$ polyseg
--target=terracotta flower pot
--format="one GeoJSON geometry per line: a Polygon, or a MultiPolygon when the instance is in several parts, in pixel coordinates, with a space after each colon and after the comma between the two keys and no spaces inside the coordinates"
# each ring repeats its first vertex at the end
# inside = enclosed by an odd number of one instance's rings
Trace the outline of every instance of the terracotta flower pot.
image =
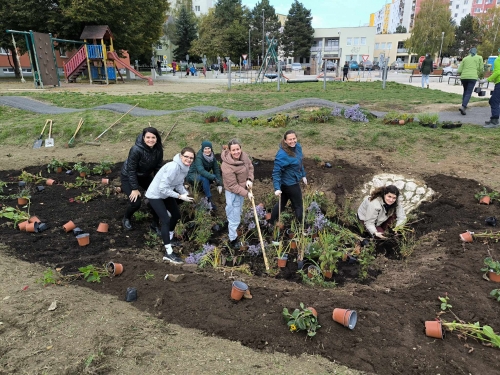
{"type": "Polygon", "coordinates": [[[99,223],[97,230],[97,232],[103,233],[107,233],[109,228],[109,225],[106,223],[99,223]]]}
{"type": "Polygon", "coordinates": [[[266,221],[267,220],[270,220],[271,218],[271,213],[266,213],[264,217],[266,221]]]}
{"type": "Polygon", "coordinates": [[[87,174],[86,172],[80,172],[79,176],[80,174],[80,177],[85,178],[87,174]]]}
{"type": "Polygon", "coordinates": [[[405,120],[399,120],[399,125],[405,125],[405,120]]]}
{"type": "Polygon", "coordinates": [[[46,185],[51,186],[55,184],[56,184],[56,180],[48,178],[46,181],[46,185]]]}
{"type": "Polygon", "coordinates": [[[101,182],[103,182],[101,183],[105,185],[109,184],[109,179],[105,178],[102,178],[101,182]]]}
{"type": "Polygon", "coordinates": [[[308,271],[307,276],[308,274],[308,278],[312,278],[316,275],[321,274],[321,272],[317,266],[311,265],[310,265],[307,270],[308,271]]]}
{"type": "Polygon", "coordinates": [[[119,263],[109,262],[106,266],[107,271],[113,276],[115,276],[120,275],[123,271],[123,265],[119,263]]]}
{"type": "Polygon", "coordinates": [[[290,248],[293,250],[297,249],[297,241],[295,240],[291,240],[290,243],[290,248]]]}
{"type": "Polygon", "coordinates": [[[88,245],[90,241],[90,237],[89,233],[86,233],[76,236],[77,241],[80,246],[86,246],[88,245]]]}
{"type": "Polygon", "coordinates": [[[290,229],[289,228],[286,232],[287,236],[291,239],[293,239],[295,237],[295,233],[290,229]]]}
{"type": "Polygon", "coordinates": [[[500,275],[496,274],[494,271],[490,270],[488,274],[488,276],[489,280],[495,282],[499,282],[500,284],[500,275]]]}
{"type": "Polygon", "coordinates": [[[439,339],[443,339],[444,337],[444,333],[441,322],[439,321],[433,320],[435,321],[426,321],[425,324],[425,332],[428,337],[431,337],[439,339]]]}
{"type": "Polygon", "coordinates": [[[17,198],[18,205],[24,206],[25,205],[28,203],[28,199],[19,197],[20,198],[17,198]]]}
{"type": "Polygon", "coordinates": [[[31,223],[37,222],[41,222],[41,221],[37,216],[33,216],[29,218],[28,222],[31,223]]]}
{"type": "Polygon", "coordinates": [[[281,257],[283,258],[278,258],[277,260],[277,264],[279,268],[283,268],[286,267],[287,263],[287,258],[285,257],[281,257]]]}
{"type": "Polygon", "coordinates": [[[26,223],[25,229],[27,232],[31,232],[32,233],[37,232],[38,226],[38,222],[35,222],[29,223],[29,221],[27,225],[26,223]]]}
{"type": "Polygon", "coordinates": [[[232,285],[231,298],[232,299],[236,301],[237,301],[241,300],[243,296],[248,289],[248,286],[244,283],[240,281],[234,281],[232,285]]]}
{"type": "Polygon", "coordinates": [[[473,232],[467,231],[461,234],[460,235],[460,239],[464,242],[473,242],[473,236],[472,238],[473,232]]]}
{"type": "Polygon", "coordinates": [[[26,230],[26,226],[29,222],[27,219],[26,221],[20,222],[18,225],[18,227],[20,231],[24,231],[26,230]]]}
{"type": "Polygon", "coordinates": [[[333,272],[328,270],[323,270],[323,274],[325,278],[331,279],[333,275],[333,272]]]}
{"type": "Polygon", "coordinates": [[[65,232],[69,232],[73,230],[73,229],[77,227],[76,226],[74,222],[70,221],[67,222],[67,223],[63,225],[63,230],[64,228],[65,232]]]}
{"type": "Polygon", "coordinates": [[[276,222],[276,226],[281,230],[284,230],[285,226],[284,223],[280,222],[276,222]]]}
{"type": "Polygon", "coordinates": [[[484,196],[479,200],[479,204],[482,204],[489,205],[491,200],[490,196],[484,196]]]}
{"type": "Polygon", "coordinates": [[[317,318],[317,312],[315,308],[313,307],[309,307],[311,306],[307,307],[306,306],[306,310],[310,310],[314,316],[315,317],[317,318]]]}
{"type": "Polygon", "coordinates": [[[56,169],[56,173],[62,173],[62,167],[57,167],[56,169]]]}
{"type": "Polygon", "coordinates": [[[357,315],[356,311],[353,310],[336,308],[333,311],[332,317],[334,321],[345,326],[352,330],[355,326],[357,321],[357,315]]]}

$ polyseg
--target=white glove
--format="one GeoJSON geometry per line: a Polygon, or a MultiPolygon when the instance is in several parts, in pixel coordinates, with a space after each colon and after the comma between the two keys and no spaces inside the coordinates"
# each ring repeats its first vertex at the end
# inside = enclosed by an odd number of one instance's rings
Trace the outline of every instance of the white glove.
{"type": "Polygon", "coordinates": [[[217,190],[220,195],[222,192],[222,188],[223,190],[222,186],[217,186],[217,190]]]}
{"type": "Polygon", "coordinates": [[[276,190],[275,193],[276,196],[280,196],[282,193],[282,191],[280,190],[276,190]]]}
{"type": "Polygon", "coordinates": [[[188,194],[181,194],[183,195],[179,195],[179,199],[180,199],[187,202],[191,202],[195,199],[193,198],[188,196],[188,194]]]}
{"type": "Polygon", "coordinates": [[[302,180],[305,185],[307,185],[307,178],[305,177],[304,176],[302,180]]]}
{"type": "Polygon", "coordinates": [[[381,239],[386,239],[386,238],[383,234],[383,233],[378,232],[374,234],[376,235],[375,236],[381,239]]]}
{"type": "Polygon", "coordinates": [[[253,183],[251,180],[247,180],[246,183],[247,190],[248,189],[252,189],[253,183]]]}
{"type": "Polygon", "coordinates": [[[251,199],[249,200],[253,199],[253,196],[252,192],[249,191],[247,195],[248,199],[251,199]]]}

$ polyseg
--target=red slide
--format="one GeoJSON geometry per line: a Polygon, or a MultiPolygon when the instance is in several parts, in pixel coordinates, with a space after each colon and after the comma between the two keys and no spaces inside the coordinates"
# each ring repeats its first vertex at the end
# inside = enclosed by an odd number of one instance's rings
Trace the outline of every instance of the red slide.
{"type": "Polygon", "coordinates": [[[140,78],[148,80],[148,85],[152,86],[153,84],[152,78],[144,76],[128,64],[122,61],[114,51],[108,51],[107,56],[108,60],[114,60],[117,65],[129,70],[130,71],[140,78]]]}

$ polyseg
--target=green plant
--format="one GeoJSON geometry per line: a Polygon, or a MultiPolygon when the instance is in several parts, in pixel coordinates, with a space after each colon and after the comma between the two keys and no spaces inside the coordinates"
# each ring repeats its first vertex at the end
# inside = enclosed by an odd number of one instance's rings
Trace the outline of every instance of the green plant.
{"type": "Polygon", "coordinates": [[[64,168],[68,167],[66,163],[53,158],[49,164],[47,165],[47,169],[49,173],[50,173],[57,170],[59,167],[64,168]]]}
{"type": "Polygon", "coordinates": [[[143,277],[147,280],[154,279],[155,275],[154,274],[149,272],[150,271],[145,271],[145,273],[141,275],[139,275],[139,277],[143,277]]]}
{"type": "Polygon", "coordinates": [[[499,261],[495,261],[490,257],[486,257],[484,260],[485,267],[482,268],[481,271],[486,272],[493,271],[495,274],[500,275],[500,263],[499,261]]]}
{"type": "Polygon", "coordinates": [[[373,255],[375,251],[375,244],[371,241],[370,244],[362,248],[361,252],[358,256],[358,261],[360,266],[359,271],[359,277],[361,280],[365,280],[368,276],[368,270],[370,266],[375,259],[375,256],[373,255]]]}
{"type": "Polygon", "coordinates": [[[78,162],[73,165],[73,170],[75,170],[80,173],[86,173],[86,174],[90,173],[90,168],[82,162],[78,162]]]}
{"type": "Polygon", "coordinates": [[[41,176],[41,171],[37,174],[32,174],[24,170],[23,170],[18,178],[19,181],[24,181],[27,183],[32,183],[37,184],[47,180],[41,176]]]}
{"type": "Polygon", "coordinates": [[[485,186],[484,188],[483,186],[483,190],[479,192],[474,195],[475,199],[479,200],[484,197],[487,196],[489,196],[491,200],[491,201],[496,200],[500,200],[500,193],[496,191],[494,191],[488,192],[485,186]]]}
{"type": "Polygon", "coordinates": [[[321,327],[318,322],[317,318],[311,310],[305,308],[303,303],[301,301],[300,305],[300,309],[296,309],[291,313],[289,313],[288,309],[284,308],[282,313],[287,323],[287,325],[291,332],[294,332],[302,330],[307,331],[307,336],[312,337],[316,335],[316,331],[321,327]]]}
{"type": "Polygon", "coordinates": [[[79,203],[87,203],[94,198],[92,194],[87,194],[83,193],[80,195],[75,197],[74,199],[79,203]]]}
{"type": "Polygon", "coordinates": [[[500,301],[500,289],[495,289],[490,292],[490,296],[491,296],[497,300],[499,303],[500,301]]]}
{"type": "Polygon", "coordinates": [[[36,282],[37,283],[41,283],[45,286],[49,285],[53,285],[57,284],[57,280],[56,275],[55,275],[53,270],[49,268],[47,268],[44,272],[42,278],[37,279],[36,282]]]}
{"type": "Polygon", "coordinates": [[[145,243],[145,245],[151,248],[162,245],[162,240],[160,236],[155,232],[151,230],[146,234],[144,236],[146,239],[144,243],[145,243]]]}
{"type": "Polygon", "coordinates": [[[276,254],[277,258],[281,259],[282,258],[286,257],[290,249],[290,246],[288,242],[285,246],[283,239],[282,241],[279,241],[278,245],[275,245],[274,247],[276,254]]]}
{"type": "Polygon", "coordinates": [[[15,226],[20,222],[22,222],[28,220],[30,216],[28,212],[23,211],[17,208],[12,207],[8,206],[2,206],[1,210],[0,211],[0,217],[1,217],[5,218],[14,222],[14,226],[15,226]]]}
{"type": "Polygon", "coordinates": [[[448,303],[449,302],[449,298],[446,294],[445,297],[438,297],[441,303],[440,307],[442,311],[445,311],[451,309],[452,307],[453,306],[448,303]]]}
{"type": "Polygon", "coordinates": [[[465,323],[453,321],[454,322],[449,322],[441,321],[443,327],[447,329],[451,332],[456,331],[465,336],[472,337],[481,341],[486,342],[492,345],[493,347],[500,348],[500,336],[496,335],[492,328],[487,325],[481,326],[479,322],[473,323],[465,323]]]}
{"type": "Polygon", "coordinates": [[[20,190],[18,194],[16,196],[19,198],[24,198],[30,200],[31,196],[31,191],[27,188],[20,190]]]}
{"type": "Polygon", "coordinates": [[[0,180],[0,194],[4,193],[3,192],[3,188],[7,186],[7,183],[3,181],[0,180]]]}
{"type": "Polygon", "coordinates": [[[222,265],[222,253],[221,248],[217,247],[214,247],[214,248],[202,257],[200,261],[199,266],[203,268],[209,265],[213,268],[216,268],[222,265]]]}
{"type": "Polygon", "coordinates": [[[320,265],[321,270],[325,271],[336,272],[337,270],[337,263],[343,257],[342,245],[340,242],[340,236],[334,233],[324,230],[319,232],[319,241],[322,251],[320,255],[318,260],[320,265]]]}
{"type": "Polygon", "coordinates": [[[138,222],[143,221],[151,217],[150,213],[139,210],[139,211],[134,212],[133,216],[135,220],[136,221],[138,222]]]}
{"type": "Polygon", "coordinates": [[[109,276],[109,272],[107,271],[106,267],[100,268],[98,268],[92,265],[88,265],[88,266],[78,268],[81,274],[80,275],[88,282],[95,282],[99,283],[101,281],[101,277],[108,276],[109,276]]]}
{"type": "Polygon", "coordinates": [[[435,113],[422,113],[417,115],[417,117],[420,123],[425,124],[436,124],[439,120],[439,115],[435,113]]]}
{"type": "Polygon", "coordinates": [[[401,115],[397,112],[395,111],[390,111],[385,115],[383,119],[385,123],[388,123],[399,119],[401,115]]]}
{"type": "Polygon", "coordinates": [[[218,122],[223,120],[223,114],[224,110],[217,110],[213,111],[210,111],[205,114],[205,119],[209,119],[212,122],[218,122]]]}
{"type": "Polygon", "coordinates": [[[92,173],[100,175],[102,175],[110,171],[113,164],[114,163],[112,163],[108,161],[101,161],[99,164],[95,165],[92,169],[92,173]]]}

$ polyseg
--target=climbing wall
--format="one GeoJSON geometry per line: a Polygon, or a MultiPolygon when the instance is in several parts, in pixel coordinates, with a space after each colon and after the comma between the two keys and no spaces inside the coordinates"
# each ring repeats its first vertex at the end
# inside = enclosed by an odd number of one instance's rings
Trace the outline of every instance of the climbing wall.
{"type": "Polygon", "coordinates": [[[59,84],[57,68],[53,52],[52,46],[52,42],[49,34],[45,34],[41,33],[33,32],[33,40],[36,57],[38,61],[39,70],[39,78],[43,83],[43,85],[49,85],[58,86],[59,84]]]}

